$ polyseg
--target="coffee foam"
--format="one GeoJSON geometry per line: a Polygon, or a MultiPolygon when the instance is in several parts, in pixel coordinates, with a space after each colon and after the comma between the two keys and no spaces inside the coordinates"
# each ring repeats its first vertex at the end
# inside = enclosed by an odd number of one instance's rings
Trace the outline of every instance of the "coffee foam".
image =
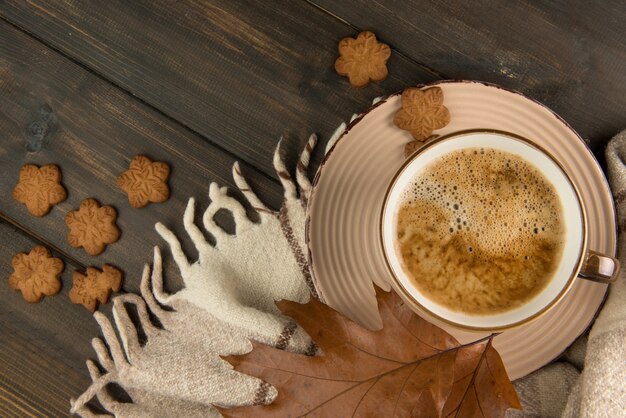
{"type": "MultiPolygon", "coordinates": [[[[462,233],[488,256],[510,256],[513,252],[524,258],[529,245],[534,246],[534,242],[549,235],[562,234],[560,199],[553,185],[534,167],[516,155],[493,149],[465,149],[445,155],[424,169],[403,192],[401,206],[419,201],[428,201],[440,208],[446,216],[446,220],[432,225],[441,238],[462,233]]],[[[431,213],[414,213],[414,222],[419,225],[431,219],[431,213]]]]}
{"type": "Polygon", "coordinates": [[[397,215],[397,250],[403,259],[403,266],[418,288],[431,299],[453,310],[476,314],[484,314],[506,311],[522,304],[538,294],[549,283],[561,256],[565,236],[560,199],[553,185],[532,164],[513,154],[489,148],[471,148],[457,151],[444,155],[418,172],[403,192],[397,215]]]}

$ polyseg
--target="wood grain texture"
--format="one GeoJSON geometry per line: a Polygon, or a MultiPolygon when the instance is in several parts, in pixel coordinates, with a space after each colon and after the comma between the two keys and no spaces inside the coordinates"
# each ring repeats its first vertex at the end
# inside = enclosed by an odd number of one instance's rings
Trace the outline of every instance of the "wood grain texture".
{"type": "Polygon", "coordinates": [[[124,1],[93,2],[88,7],[80,2],[3,0],[0,12],[3,17],[39,37],[118,85],[266,173],[272,173],[271,157],[277,138],[283,135],[302,138],[314,131],[326,139],[342,121],[367,108],[375,97],[397,91],[405,86],[433,80],[435,75],[401,56],[392,54],[389,64],[389,79],[362,89],[351,88],[345,78],[337,75],[333,69],[339,39],[356,34],[352,28],[305,2],[285,0],[262,2],[250,0],[224,1],[124,1]]]}
{"type": "MultiPolygon", "coordinates": [[[[9,198],[0,200],[0,212],[27,230],[42,237],[52,246],[83,266],[94,265],[99,266],[106,262],[122,268],[126,273],[125,289],[136,292],[143,263],[152,261],[152,246],[164,243],[153,228],[156,222],[161,221],[186,238],[181,220],[188,197],[195,196],[199,202],[199,217],[208,203],[208,187],[211,180],[232,187],[231,169],[234,158],[168,120],[112,86],[2,21],[0,25],[0,68],[3,72],[0,88],[0,130],[4,134],[0,146],[0,160],[5,174],[0,178],[0,195],[9,197],[18,179],[19,169],[25,163],[43,164],[54,163],[60,166],[63,177],[62,182],[68,191],[68,199],[54,207],[48,215],[40,219],[30,216],[25,207],[9,198]],[[111,204],[118,212],[117,224],[122,232],[120,240],[108,246],[103,254],[92,258],[84,250],[71,247],[67,241],[68,228],[63,220],[67,212],[78,208],[81,201],[91,196],[103,204],[111,204]],[[140,153],[171,164],[171,196],[168,201],[137,210],[130,207],[126,194],[116,185],[116,177],[127,169],[131,157],[140,153]],[[40,152],[28,152],[26,146],[33,137],[33,124],[42,125],[41,110],[44,106],[52,112],[40,152]]],[[[252,169],[244,168],[259,196],[272,206],[278,207],[283,199],[278,181],[271,180],[252,169]]],[[[174,279],[178,277],[177,269],[170,265],[166,274],[174,279]]],[[[189,245],[190,255],[194,257],[193,248],[189,245]]]]}
{"type": "MultiPolygon", "coordinates": [[[[395,92],[403,87],[444,77],[481,79],[517,89],[551,106],[589,140],[597,156],[605,141],[626,123],[626,52],[623,41],[626,10],[618,0],[593,5],[585,2],[511,3],[505,1],[473,3],[423,1],[347,2],[279,0],[275,2],[186,0],[84,2],[56,0],[0,0],[0,165],[4,171],[0,179],[0,225],[0,281],[5,281],[10,272],[10,257],[42,241],[66,262],[62,293],[35,305],[26,304],[19,294],[0,282],[0,416],[67,416],[70,399],[86,388],[89,381],[83,360],[93,356],[89,340],[100,333],[89,312],[68,300],[72,270],[111,262],[125,271],[125,291],[137,291],[142,265],[151,261],[152,246],[163,244],[152,225],[161,220],[183,238],[183,247],[192,258],[195,254],[182,229],[182,215],[188,196],[196,197],[200,214],[208,202],[207,191],[210,180],[232,187],[230,169],[236,158],[250,163],[242,169],[261,198],[273,208],[281,203],[281,188],[274,179],[271,158],[278,136],[286,135],[286,149],[290,162],[313,130],[322,136],[312,167],[319,161],[324,142],[339,123],[367,107],[374,97],[395,92]],[[356,90],[332,70],[340,38],[354,35],[360,29],[371,29],[393,48],[387,81],[356,90]],[[68,245],[64,215],[89,196],[116,207],[122,238],[96,258],[68,245]],[[26,163],[60,165],[69,197],[42,219],[35,219],[9,197],[18,177],[19,166],[26,163]],[[138,152],[171,165],[171,200],[139,210],[132,209],[114,181],[138,152]]],[[[180,287],[178,272],[165,250],[167,286],[180,287]]]]}
{"type": "Polygon", "coordinates": [[[51,297],[45,297],[40,303],[30,304],[23,300],[20,292],[10,289],[6,281],[12,270],[10,259],[18,252],[28,252],[39,243],[6,223],[0,221],[0,303],[0,416],[50,417],[67,415],[69,410],[69,398],[75,396],[90,383],[83,364],[87,358],[93,357],[90,343],[91,337],[98,335],[99,330],[95,322],[83,307],[69,302],[68,293],[72,285],[71,274],[78,267],[58,253],[52,254],[65,260],[65,269],[62,276],[63,287],[60,293],[51,297]]]}
{"type": "Polygon", "coordinates": [[[351,2],[339,2],[331,0],[310,0],[330,13],[360,28],[375,30],[380,38],[413,59],[435,69],[446,78],[488,81],[521,91],[555,110],[589,141],[598,156],[603,144],[626,125],[626,51],[624,40],[624,23],[626,19],[626,9],[622,0],[611,0],[598,3],[581,0],[540,2],[510,2],[505,0],[469,2],[428,0],[416,2],[398,0],[384,1],[359,0],[351,2]]]}
{"type": "MultiPolygon", "coordinates": [[[[152,246],[164,244],[153,228],[155,221],[162,221],[188,242],[182,226],[182,216],[188,197],[195,196],[201,209],[208,203],[207,191],[210,180],[232,187],[230,172],[234,158],[157,113],[133,98],[6,23],[0,21],[0,130],[3,136],[0,145],[0,164],[4,174],[0,178],[0,215],[35,237],[40,237],[51,248],[78,268],[109,263],[119,267],[125,272],[124,290],[137,292],[143,264],[152,262],[152,246]],[[116,207],[122,237],[100,256],[92,257],[83,250],[69,247],[64,216],[88,196],[116,207]],[[17,182],[19,169],[23,163],[45,164],[51,162],[60,165],[68,198],[43,218],[31,217],[24,206],[12,201],[11,191],[17,182]],[[169,163],[172,169],[170,183],[172,194],[168,201],[139,210],[130,207],[126,195],[116,185],[116,176],[127,169],[130,159],[138,152],[169,163]]],[[[30,249],[32,245],[7,233],[0,236],[1,246],[0,331],[3,335],[0,344],[0,389],[0,416],[19,414],[46,416],[67,415],[69,397],[78,395],[89,385],[84,360],[93,356],[89,341],[100,333],[91,315],[81,306],[71,304],[66,294],[71,287],[70,268],[65,271],[63,294],[36,305],[27,304],[7,284],[12,254],[30,249]],[[22,363],[32,363],[33,371],[21,376],[22,363]]],[[[261,198],[271,206],[278,207],[282,200],[282,190],[277,183],[249,167],[242,168],[261,198]]],[[[167,286],[174,289],[181,287],[178,271],[165,250],[167,286]]],[[[191,257],[195,256],[192,245],[184,245],[191,257]]]]}

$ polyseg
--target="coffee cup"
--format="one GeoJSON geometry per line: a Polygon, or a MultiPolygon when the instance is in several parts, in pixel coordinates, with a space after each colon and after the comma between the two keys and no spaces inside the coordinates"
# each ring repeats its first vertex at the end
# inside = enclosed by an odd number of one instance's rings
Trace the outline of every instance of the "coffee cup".
{"type": "Polygon", "coordinates": [[[417,310],[451,325],[469,330],[497,332],[522,325],[540,317],[558,304],[580,278],[609,284],[617,279],[620,267],[617,259],[588,249],[588,227],[584,204],[576,187],[561,164],[550,154],[529,140],[510,133],[498,131],[465,131],[437,138],[427,143],[408,158],[392,178],[382,205],[380,235],[384,256],[395,290],[417,310]],[[437,245],[447,247],[441,252],[437,245]],[[413,221],[415,227],[405,227],[413,221]]]}

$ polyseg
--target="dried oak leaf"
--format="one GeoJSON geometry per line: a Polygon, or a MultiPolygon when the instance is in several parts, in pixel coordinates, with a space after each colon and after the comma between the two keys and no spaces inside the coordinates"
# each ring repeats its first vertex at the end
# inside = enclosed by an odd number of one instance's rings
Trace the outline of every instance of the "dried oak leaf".
{"type": "Polygon", "coordinates": [[[53,164],[45,165],[41,167],[31,164],[27,164],[21,167],[19,175],[19,181],[15,187],[12,194],[16,201],[25,205],[32,216],[41,217],[47,214],[52,206],[57,204],[66,199],[67,195],[65,188],[61,184],[61,173],[59,167],[53,164]]]}
{"type": "Polygon", "coordinates": [[[52,256],[49,250],[42,246],[35,246],[28,254],[24,253],[19,253],[14,256],[12,260],[13,273],[10,276],[8,281],[11,288],[21,291],[24,300],[31,303],[39,302],[44,295],[49,296],[57,294],[61,288],[61,282],[60,277],[65,265],[62,260],[52,256]]]}
{"type": "Polygon", "coordinates": [[[356,39],[348,37],[341,40],[338,47],[340,55],[335,62],[335,69],[339,75],[347,76],[352,87],[362,87],[368,84],[370,80],[375,81],[382,81],[387,77],[388,73],[386,63],[391,54],[391,50],[388,45],[378,42],[374,33],[365,31],[358,34],[356,39]]]}
{"type": "Polygon", "coordinates": [[[122,271],[105,263],[102,271],[92,267],[88,267],[85,274],[75,271],[72,276],[73,280],[73,286],[69,293],[70,300],[76,304],[81,304],[87,309],[92,312],[96,310],[98,303],[103,304],[108,302],[111,292],[117,292],[121,289],[123,276],[122,271]]]}
{"type": "Polygon", "coordinates": [[[492,336],[470,344],[461,345],[449,334],[418,316],[393,292],[387,293],[377,289],[377,296],[383,328],[377,331],[370,331],[347,319],[331,308],[312,298],[306,305],[285,301],[277,302],[281,311],[296,320],[320,347],[322,354],[312,357],[291,353],[253,342],[253,350],[248,354],[226,358],[238,371],[260,378],[277,388],[279,394],[273,404],[266,406],[254,406],[220,410],[225,416],[236,417],[311,416],[450,417],[503,417],[507,408],[522,408],[498,354],[492,345],[492,336]]]}
{"type": "Polygon", "coordinates": [[[78,210],[71,211],[65,216],[65,221],[69,228],[68,241],[71,246],[78,248],[83,247],[87,253],[94,256],[102,253],[107,245],[116,242],[119,238],[120,232],[116,224],[117,213],[114,208],[108,205],[101,206],[95,199],[88,198],[82,201],[78,210]]]}
{"type": "Polygon", "coordinates": [[[411,133],[415,140],[420,141],[424,141],[432,135],[433,130],[440,129],[446,126],[450,121],[450,114],[447,108],[443,104],[444,99],[443,92],[440,87],[433,87],[423,90],[418,87],[405,89],[402,93],[401,99],[402,107],[394,116],[394,124],[398,127],[411,133]]]}
{"type": "Polygon", "coordinates": [[[129,169],[120,175],[117,180],[117,184],[123,191],[127,193],[130,205],[134,208],[143,208],[151,202],[158,203],[166,201],[169,197],[170,191],[167,182],[170,171],[168,164],[161,162],[154,162],[148,157],[141,155],[137,155],[131,160],[129,169]]]}

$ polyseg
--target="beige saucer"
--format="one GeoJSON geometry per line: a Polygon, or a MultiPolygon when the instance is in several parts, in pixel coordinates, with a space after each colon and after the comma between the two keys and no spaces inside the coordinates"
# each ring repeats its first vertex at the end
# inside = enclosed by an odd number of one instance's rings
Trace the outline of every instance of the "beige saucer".
{"type": "MultiPolygon", "coordinates": [[[[410,134],[393,126],[393,116],[400,107],[400,95],[394,95],[379,102],[361,117],[354,121],[327,155],[316,176],[309,205],[306,233],[312,272],[324,301],[349,317],[371,328],[380,326],[372,281],[387,290],[389,275],[384,263],[378,229],[381,206],[388,183],[404,159],[404,145],[412,139],[410,134]]],[[[588,214],[589,248],[613,256],[616,248],[616,227],[614,206],[607,182],[597,162],[580,137],[563,121],[547,108],[519,94],[491,85],[475,82],[441,82],[433,84],[443,88],[444,104],[451,111],[450,125],[434,133],[446,134],[469,129],[492,129],[510,132],[534,141],[557,158],[562,164],[580,190],[588,214]]],[[[561,303],[533,322],[495,337],[494,344],[502,357],[511,379],[517,379],[541,367],[561,354],[590,324],[605,296],[607,285],[579,279],[561,303]]],[[[483,336],[438,323],[462,342],[469,342],[483,336]]]]}

